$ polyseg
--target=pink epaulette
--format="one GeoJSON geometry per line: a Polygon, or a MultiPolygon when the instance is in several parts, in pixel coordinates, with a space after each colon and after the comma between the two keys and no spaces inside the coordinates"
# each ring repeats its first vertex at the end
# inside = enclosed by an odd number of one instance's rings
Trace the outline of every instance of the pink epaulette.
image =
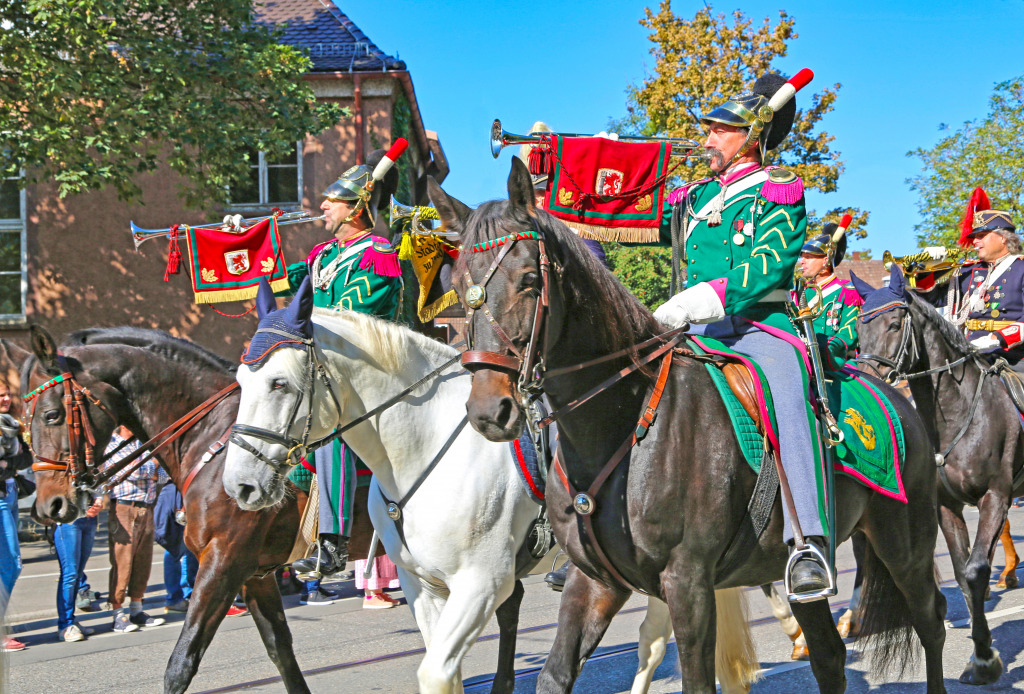
{"type": "Polygon", "coordinates": [[[711,179],[708,178],[698,180],[686,183],[680,187],[676,188],[670,192],[667,198],[668,203],[674,206],[684,199],[691,188],[699,184],[704,183],[711,179]]]}
{"type": "Polygon", "coordinates": [[[360,269],[370,269],[377,275],[388,277],[400,277],[402,273],[397,251],[387,240],[381,237],[373,236],[371,245],[363,252],[359,265],[360,269]]]}
{"type": "Polygon", "coordinates": [[[332,240],[330,241],[324,242],[315,246],[312,250],[307,257],[305,261],[307,265],[311,264],[316,257],[323,249],[335,241],[332,240]]]}
{"type": "Polygon", "coordinates": [[[860,306],[864,304],[864,300],[852,285],[851,283],[844,283],[841,296],[842,303],[848,306],[860,306]]]}
{"type": "Polygon", "coordinates": [[[778,167],[766,167],[769,176],[762,186],[761,193],[765,200],[778,204],[794,204],[802,198],[804,193],[804,185],[801,179],[793,173],[778,167]],[[783,173],[773,175],[776,170],[783,173]]]}

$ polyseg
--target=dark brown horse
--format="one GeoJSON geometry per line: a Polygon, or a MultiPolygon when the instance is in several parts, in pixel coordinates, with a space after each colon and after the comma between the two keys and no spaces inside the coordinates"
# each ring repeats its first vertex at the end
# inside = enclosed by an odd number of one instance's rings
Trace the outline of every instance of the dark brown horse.
{"type": "Polygon", "coordinates": [[[862,349],[861,362],[875,369],[879,375],[896,381],[906,378],[917,407],[927,427],[932,450],[939,454],[941,463],[938,489],[940,526],[950,550],[955,576],[970,609],[974,652],[959,681],[969,684],[988,684],[998,680],[1004,667],[994,647],[984,608],[990,578],[992,554],[1004,528],[1010,500],[1024,489],[1024,435],[1016,408],[999,379],[990,372],[990,365],[969,345],[965,337],[924,300],[907,289],[902,271],[894,264],[888,287],[877,290],[855,277],[855,286],[870,306],[880,303],[877,310],[865,311],[858,326],[862,349]],[[979,518],[973,551],[963,513],[965,505],[978,506],[979,518]]]}
{"type": "MultiPolygon", "coordinates": [[[[574,505],[586,512],[587,502],[569,494],[566,485],[589,491],[606,464],[635,431],[651,392],[651,373],[634,371],[558,419],[559,449],[567,480],[551,474],[546,503],[556,536],[574,561],[563,594],[554,646],[537,683],[539,692],[568,692],[611,621],[635,588],[659,597],[668,604],[677,641],[684,690],[690,694],[714,693],[715,588],[761,585],[781,578],[788,554],[782,540],[782,512],[777,502],[761,539],[737,543],[755,481],[730,426],[727,412],[704,365],[680,356],[670,370],[656,419],[644,437],[598,487],[590,504],[594,543],[574,505]]],[[[523,164],[515,159],[508,181],[509,201],[489,202],[472,211],[431,183],[429,193],[447,229],[460,234],[463,250],[453,274],[465,303],[476,308],[468,326],[475,380],[467,407],[472,425],[491,440],[511,440],[521,433],[526,419],[520,383],[542,388],[556,412],[628,364],[626,357],[535,381],[547,371],[576,365],[642,342],[664,331],[648,312],[594,257],[567,227],[534,206],[530,177],[523,164]],[[521,374],[523,360],[538,367],[521,374]],[[545,296],[548,308],[537,309],[545,296]]],[[[837,539],[844,540],[857,528],[868,538],[864,595],[866,628],[880,639],[874,656],[903,667],[913,647],[913,628],[925,647],[928,692],[945,692],[942,674],[945,600],[935,584],[933,553],[937,533],[935,475],[925,428],[910,403],[889,390],[906,438],[906,458],[902,472],[908,505],[878,494],[839,474],[836,481],[837,539]]],[[[793,610],[811,645],[811,664],[821,692],[845,691],[845,646],[838,634],[826,600],[793,604],[793,610]]]]}
{"type": "MultiPolygon", "coordinates": [[[[257,512],[242,511],[225,493],[220,479],[224,458],[220,453],[195,476],[184,495],[186,517],[185,544],[200,559],[195,585],[182,630],[165,672],[165,692],[185,692],[235,595],[241,590],[272,661],[277,665],[288,692],[309,692],[295,657],[274,570],[286,562],[294,544],[306,495],[293,487],[280,505],[257,512]]],[[[61,351],[75,379],[101,401],[114,418],[90,403],[87,413],[95,436],[98,460],[118,423],[126,426],[143,442],[234,381],[235,366],[197,345],[157,331],[126,328],[81,331],[70,336],[61,351]]],[[[180,490],[209,447],[221,438],[234,422],[239,401],[236,391],[180,438],[157,455],[180,490]]],[[[34,453],[45,458],[65,460],[70,451],[61,386],[47,390],[35,400],[31,431],[34,453]]],[[[37,511],[41,517],[70,523],[89,504],[87,492],[74,489],[68,473],[37,471],[37,511]]],[[[26,392],[59,373],[54,342],[43,330],[33,329],[34,356],[8,342],[3,346],[11,360],[22,363],[22,387],[26,392]]],[[[351,549],[355,558],[365,557],[372,531],[366,511],[366,489],[358,494],[351,549]]]]}

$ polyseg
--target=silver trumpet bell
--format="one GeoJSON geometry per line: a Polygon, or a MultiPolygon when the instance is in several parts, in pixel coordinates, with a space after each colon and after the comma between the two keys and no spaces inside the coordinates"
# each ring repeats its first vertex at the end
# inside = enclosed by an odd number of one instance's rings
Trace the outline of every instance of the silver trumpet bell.
{"type": "MultiPolygon", "coordinates": [[[[567,138],[589,138],[595,135],[589,134],[544,132],[525,135],[517,135],[504,130],[499,119],[495,119],[492,124],[490,132],[490,149],[493,157],[497,159],[502,149],[507,146],[528,144],[535,145],[544,141],[547,136],[556,135],[567,138]]],[[[686,158],[692,160],[707,160],[708,156],[702,144],[695,140],[683,138],[655,137],[624,135],[619,135],[618,140],[628,142],[669,142],[672,146],[671,156],[686,158]]]]}
{"type": "MultiPolygon", "coordinates": [[[[160,229],[147,229],[140,227],[132,221],[130,222],[132,238],[137,251],[141,244],[148,240],[156,238],[169,238],[171,231],[171,227],[160,229]]],[[[279,226],[291,224],[303,223],[323,220],[325,216],[315,216],[310,212],[302,210],[282,214],[277,217],[279,226]]],[[[243,231],[268,218],[270,215],[244,219],[240,220],[241,230],[243,231]]],[[[194,228],[214,229],[223,227],[222,221],[199,225],[188,225],[194,228]]],[[[225,233],[240,233],[236,231],[229,231],[225,233]]]]}
{"type": "Polygon", "coordinates": [[[392,226],[408,218],[410,232],[415,234],[448,238],[456,238],[459,234],[447,231],[442,227],[434,228],[431,223],[441,219],[434,208],[426,206],[411,206],[399,203],[392,194],[390,201],[390,222],[392,226]]]}

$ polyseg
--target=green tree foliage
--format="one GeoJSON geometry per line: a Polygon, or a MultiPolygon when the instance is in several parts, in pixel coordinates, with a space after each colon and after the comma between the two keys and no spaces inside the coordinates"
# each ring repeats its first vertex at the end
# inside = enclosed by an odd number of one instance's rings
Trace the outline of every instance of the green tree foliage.
{"type": "MultiPolygon", "coordinates": [[[[787,55],[789,42],[797,38],[794,19],[780,11],[777,23],[766,17],[759,25],[738,10],[729,15],[715,14],[709,6],[701,9],[689,20],[673,14],[669,0],[662,0],[657,12],[647,8],[640,23],[650,31],[655,68],[642,83],[627,88],[627,117],[612,124],[613,129],[637,134],[703,140],[704,134],[698,118],[733,96],[749,91],[755,79],[772,69],[774,61],[787,55]]],[[[796,97],[805,107],[798,110],[793,129],[782,145],[768,159],[801,175],[807,188],[827,193],[835,191],[843,166],[839,152],[832,149],[833,136],[819,129],[820,120],[833,109],[840,84],[836,83],[810,96],[806,91],[796,97]]],[[[669,279],[655,281],[655,277],[669,272],[671,261],[668,249],[610,248],[609,259],[618,277],[652,309],[667,299],[669,279]]],[[[866,235],[867,213],[856,209],[828,211],[822,219],[830,220],[850,211],[857,219],[850,232],[859,237],[866,235]]],[[[705,164],[679,173],[689,181],[704,177],[710,173],[705,164]]],[[[810,229],[820,230],[820,221],[810,229]]]]}
{"type": "Polygon", "coordinates": [[[955,246],[960,235],[959,226],[972,191],[977,185],[986,189],[993,207],[1010,211],[1019,224],[1024,212],[1024,180],[1019,172],[1024,157],[1024,75],[996,85],[989,102],[989,114],[979,121],[968,121],[959,129],[946,136],[930,149],[918,148],[907,154],[922,161],[922,174],[906,181],[919,195],[917,206],[923,221],[915,227],[922,246],[955,246]]]}
{"type": "Polygon", "coordinates": [[[252,0],[185,2],[177,0],[0,0],[0,171],[8,175],[25,168],[28,182],[55,180],[62,196],[111,185],[122,199],[138,198],[137,173],[154,171],[164,157],[172,169],[186,178],[183,192],[189,205],[225,200],[229,184],[240,183],[248,175],[247,153],[262,150],[272,157],[286,156],[306,133],[317,133],[341,119],[343,110],[334,105],[316,103],[311,89],[300,79],[310,66],[309,59],[292,47],[279,44],[272,30],[255,23],[252,0]]]}

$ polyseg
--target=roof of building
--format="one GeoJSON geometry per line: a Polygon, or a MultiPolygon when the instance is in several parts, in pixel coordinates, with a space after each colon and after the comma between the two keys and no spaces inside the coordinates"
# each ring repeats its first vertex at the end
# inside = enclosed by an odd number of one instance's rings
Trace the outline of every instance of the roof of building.
{"type": "Polygon", "coordinates": [[[405,63],[384,53],[330,0],[259,0],[257,4],[257,16],[259,21],[274,25],[283,30],[282,42],[302,49],[308,54],[313,63],[312,72],[368,72],[406,69],[405,63]]]}

